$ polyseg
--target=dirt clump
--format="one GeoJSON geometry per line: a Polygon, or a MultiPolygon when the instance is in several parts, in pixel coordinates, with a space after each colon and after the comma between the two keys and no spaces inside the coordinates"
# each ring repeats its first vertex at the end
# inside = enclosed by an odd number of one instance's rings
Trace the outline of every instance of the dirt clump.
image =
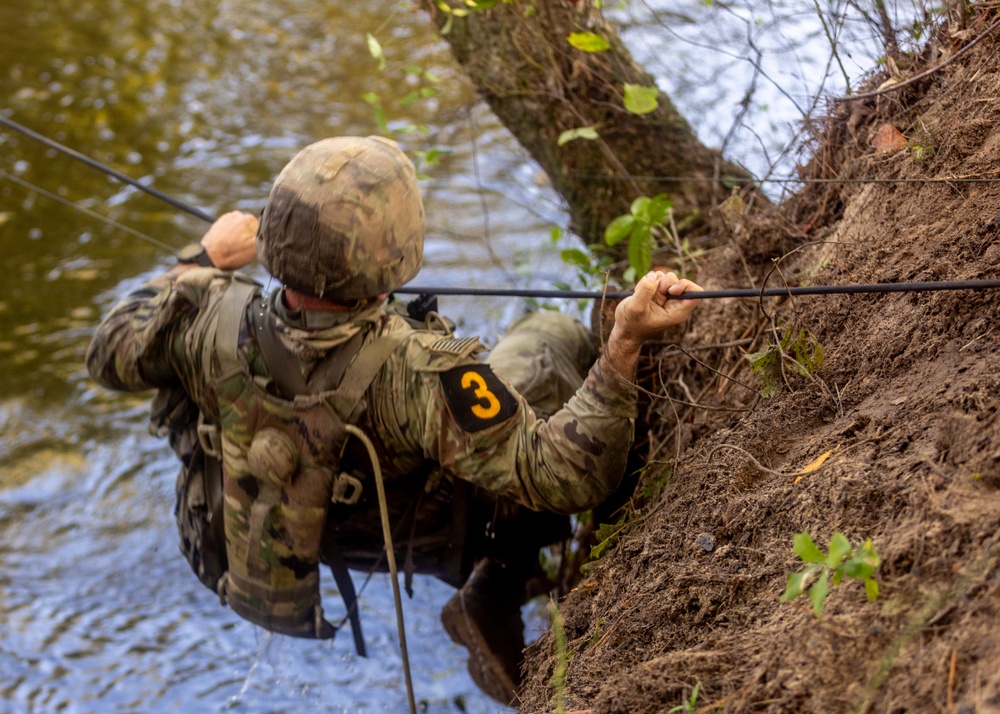
{"type": "MultiPolygon", "coordinates": [[[[639,442],[649,463],[606,551],[561,603],[567,652],[560,656],[550,631],[529,648],[521,711],[556,711],[552,676],[561,658],[566,664],[564,708],[597,714],[666,712],[688,701],[697,685],[695,710],[734,712],[1000,712],[1000,323],[1000,290],[705,301],[680,344],[654,345],[641,378],[649,395],[639,442]],[[813,614],[808,597],[780,602],[788,575],[804,567],[792,550],[793,534],[807,531],[823,550],[838,531],[855,547],[870,538],[880,557],[878,599],[869,601],[860,582],[846,578],[829,592],[821,618],[813,614]],[[745,354],[764,355],[755,374],[745,354]],[[821,467],[806,468],[829,451],[821,467]]],[[[802,176],[860,179],[855,182],[814,184],[765,215],[721,211],[720,224],[733,235],[727,246],[699,259],[697,279],[708,288],[754,285],[835,284],[1000,278],[1000,36],[996,29],[956,61],[897,91],[836,106],[817,135],[814,157],[802,176]],[[871,142],[887,123],[907,139],[879,149],[871,142]]],[[[1000,19],[1000,11],[983,6],[970,26],[974,37],[1000,19]]],[[[927,67],[938,64],[956,49],[943,29],[927,67]]]]}

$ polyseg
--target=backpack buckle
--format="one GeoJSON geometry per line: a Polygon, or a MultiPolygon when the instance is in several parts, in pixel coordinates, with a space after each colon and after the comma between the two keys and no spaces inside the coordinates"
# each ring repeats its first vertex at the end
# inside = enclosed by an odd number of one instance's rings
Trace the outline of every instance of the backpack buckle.
{"type": "Polygon", "coordinates": [[[360,499],[363,490],[361,481],[357,478],[349,474],[342,472],[334,479],[331,498],[332,503],[351,505],[355,505],[360,499]]]}
{"type": "Polygon", "coordinates": [[[219,428],[214,424],[205,421],[204,412],[199,411],[197,427],[197,438],[205,454],[213,458],[221,459],[221,434],[219,428]]]}

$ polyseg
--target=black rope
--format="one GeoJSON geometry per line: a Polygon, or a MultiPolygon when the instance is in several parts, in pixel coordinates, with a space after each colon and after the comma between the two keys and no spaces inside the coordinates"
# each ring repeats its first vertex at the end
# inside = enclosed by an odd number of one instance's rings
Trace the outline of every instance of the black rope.
{"type": "MultiPolygon", "coordinates": [[[[944,281],[795,287],[715,290],[685,293],[682,297],[668,296],[677,299],[752,298],[811,295],[908,292],[952,290],[975,290],[1000,288],[1000,280],[969,280],[965,281],[944,281]]],[[[398,294],[510,297],[521,297],[545,299],[620,299],[630,296],[631,292],[609,292],[564,290],[502,289],[453,288],[441,287],[433,288],[412,286],[394,290],[398,294]]],[[[217,220],[210,214],[150,187],[91,158],[0,115],[0,124],[23,134],[84,163],[198,218],[210,223],[217,220]]],[[[659,177],[666,180],[681,180],[667,177],[659,177]]],[[[998,179],[981,179],[992,182],[998,179]]]]}
{"type": "MultiPolygon", "coordinates": [[[[961,281],[934,281],[841,285],[823,285],[796,287],[708,290],[700,292],[687,292],[680,296],[668,295],[672,299],[753,298],[810,295],[910,292],[919,292],[953,290],[976,290],[1000,288],[1000,280],[965,280],[961,281]]],[[[406,286],[393,291],[397,294],[516,297],[567,299],[621,299],[631,296],[631,292],[607,291],[508,289],[428,287],[406,286]]]]}
{"type": "Polygon", "coordinates": [[[203,211],[148,186],[89,157],[59,143],[9,119],[0,114],[0,124],[23,134],[88,165],[165,202],[172,206],[210,223],[215,221],[214,217],[203,211]]]}

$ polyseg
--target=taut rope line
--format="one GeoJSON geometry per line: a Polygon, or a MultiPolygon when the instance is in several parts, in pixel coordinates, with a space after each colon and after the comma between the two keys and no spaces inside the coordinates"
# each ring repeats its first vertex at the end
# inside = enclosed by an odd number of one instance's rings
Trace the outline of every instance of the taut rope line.
{"type": "MultiPolygon", "coordinates": [[[[685,293],[682,299],[752,298],[812,295],[939,291],[944,290],[976,290],[1000,288],[1000,280],[963,280],[841,285],[829,285],[752,289],[732,289],[685,293]]],[[[545,299],[622,299],[629,296],[630,292],[606,292],[573,290],[461,288],[405,286],[394,293],[401,294],[507,297],[525,297],[545,299]]],[[[0,115],[0,125],[17,131],[163,201],[172,206],[210,223],[216,221],[214,216],[150,187],[95,160],[0,115]]],[[[3,172],[2,177],[37,188],[3,172]]],[[[133,234],[138,233],[113,222],[111,224],[133,234]]],[[[995,181],[1000,179],[991,178],[981,180],[995,181]]],[[[73,207],[83,209],[75,204],[69,203],[73,207]]]]}
{"type": "MultiPolygon", "coordinates": [[[[962,280],[836,285],[821,285],[798,287],[750,288],[708,290],[697,292],[685,292],[682,296],[667,295],[671,299],[702,299],[783,297],[787,296],[940,291],[951,290],[975,290],[1000,288],[1000,280],[962,280]]],[[[405,286],[393,292],[399,294],[485,296],[584,299],[624,299],[633,293],[628,292],[565,290],[508,289],[428,287],[405,286]]]]}
{"type": "Polygon", "coordinates": [[[114,169],[11,120],[4,117],[0,113],[0,124],[21,133],[86,164],[169,204],[181,210],[210,223],[215,221],[215,217],[203,211],[148,186],[114,169]]]}

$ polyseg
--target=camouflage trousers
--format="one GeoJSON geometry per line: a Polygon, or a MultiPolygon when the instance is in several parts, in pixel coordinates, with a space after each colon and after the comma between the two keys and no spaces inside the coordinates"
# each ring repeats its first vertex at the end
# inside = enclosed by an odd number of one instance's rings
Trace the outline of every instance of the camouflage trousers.
{"type": "Polygon", "coordinates": [[[529,314],[515,322],[489,355],[487,361],[496,373],[505,380],[526,399],[540,418],[546,418],[560,409],[579,388],[596,357],[587,330],[577,321],[562,313],[542,311],[529,314]]]}

